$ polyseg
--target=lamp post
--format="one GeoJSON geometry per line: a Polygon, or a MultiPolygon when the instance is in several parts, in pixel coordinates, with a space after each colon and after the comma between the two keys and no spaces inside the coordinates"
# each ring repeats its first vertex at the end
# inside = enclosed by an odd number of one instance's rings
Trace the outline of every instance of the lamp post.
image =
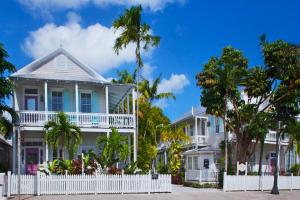
{"type": "Polygon", "coordinates": [[[275,160],[276,160],[275,164],[274,177],[273,187],[271,191],[271,194],[274,194],[279,195],[278,184],[278,161],[279,147],[279,143],[280,131],[280,127],[281,123],[279,120],[278,124],[278,128],[276,132],[276,155],[275,160]]]}

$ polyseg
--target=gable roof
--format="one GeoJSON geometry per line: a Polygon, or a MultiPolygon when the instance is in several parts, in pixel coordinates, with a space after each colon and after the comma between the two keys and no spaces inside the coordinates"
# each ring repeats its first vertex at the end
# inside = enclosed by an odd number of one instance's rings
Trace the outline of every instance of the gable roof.
{"type": "Polygon", "coordinates": [[[108,83],[110,82],[97,73],[95,70],[79,61],[64,49],[61,47],[46,56],[38,59],[27,65],[11,75],[10,77],[15,78],[43,79],[52,80],[62,80],[77,81],[81,81],[99,83],[108,83]],[[66,67],[61,67],[57,61],[58,57],[63,57],[66,67]]]}
{"type": "Polygon", "coordinates": [[[204,107],[200,106],[196,107],[192,107],[191,110],[185,113],[178,118],[173,121],[172,124],[175,124],[187,119],[194,117],[192,116],[196,116],[205,115],[206,113],[206,109],[204,107]]]}

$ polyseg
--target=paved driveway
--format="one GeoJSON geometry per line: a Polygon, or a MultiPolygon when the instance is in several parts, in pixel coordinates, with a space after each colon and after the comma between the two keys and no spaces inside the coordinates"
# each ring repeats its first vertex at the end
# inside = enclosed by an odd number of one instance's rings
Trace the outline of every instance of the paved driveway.
{"type": "MultiPolygon", "coordinates": [[[[272,195],[267,192],[229,192],[223,193],[222,191],[215,189],[200,189],[190,188],[179,186],[172,186],[173,192],[170,194],[135,194],[113,195],[63,195],[41,196],[22,196],[21,199],[23,200],[27,199],[28,200],[141,200],[139,199],[146,200],[200,200],[198,199],[207,200],[242,200],[246,199],[255,200],[282,200],[299,199],[300,194],[300,190],[296,191],[281,191],[280,195],[272,195]]],[[[18,199],[16,196],[14,199],[18,199]]]]}

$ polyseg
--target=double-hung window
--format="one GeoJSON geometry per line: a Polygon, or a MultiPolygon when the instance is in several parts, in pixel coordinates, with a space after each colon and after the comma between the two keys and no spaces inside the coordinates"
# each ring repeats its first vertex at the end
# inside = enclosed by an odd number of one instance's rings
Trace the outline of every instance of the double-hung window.
{"type": "Polygon", "coordinates": [[[58,91],[52,91],[52,110],[55,111],[63,111],[63,96],[62,92],[58,91]]]}
{"type": "Polygon", "coordinates": [[[217,134],[220,133],[220,118],[219,117],[215,117],[215,131],[217,134]]]}
{"type": "Polygon", "coordinates": [[[87,113],[91,113],[92,102],[91,101],[91,93],[81,93],[81,112],[87,113]]]}
{"type": "Polygon", "coordinates": [[[190,170],[194,169],[193,168],[193,166],[192,163],[193,165],[192,157],[188,157],[187,162],[189,163],[187,163],[189,171],[190,170]]]}

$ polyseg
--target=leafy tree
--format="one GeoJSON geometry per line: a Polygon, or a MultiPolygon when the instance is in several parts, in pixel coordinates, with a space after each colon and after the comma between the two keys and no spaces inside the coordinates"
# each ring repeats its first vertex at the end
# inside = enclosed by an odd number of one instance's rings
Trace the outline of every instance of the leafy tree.
{"type": "Polygon", "coordinates": [[[177,175],[178,174],[181,167],[182,153],[182,146],[190,142],[191,142],[191,138],[187,135],[185,133],[182,128],[185,126],[173,127],[169,125],[166,126],[162,126],[161,141],[166,144],[167,147],[169,152],[168,151],[169,159],[169,169],[173,175],[177,175]]]}
{"type": "Polygon", "coordinates": [[[7,75],[13,72],[16,70],[14,65],[8,61],[6,60],[9,56],[7,52],[6,52],[2,43],[0,43],[0,134],[3,134],[7,138],[8,134],[12,132],[12,123],[15,123],[17,120],[17,116],[16,112],[12,108],[5,104],[5,100],[11,97],[12,94],[14,89],[14,85],[12,81],[11,80],[7,78],[7,75]],[[4,116],[4,112],[7,112],[12,118],[12,122],[4,116]]]}
{"type": "Polygon", "coordinates": [[[206,107],[206,112],[222,118],[224,126],[225,152],[225,171],[227,171],[228,164],[227,133],[227,128],[226,124],[227,122],[228,102],[234,102],[233,105],[237,107],[237,102],[240,97],[238,93],[239,86],[241,83],[247,72],[247,68],[248,62],[244,57],[241,51],[237,50],[229,46],[224,48],[222,54],[220,58],[214,57],[211,58],[208,63],[204,65],[203,71],[197,74],[196,79],[198,80],[197,85],[201,87],[202,90],[201,101],[202,106],[206,107]]]}
{"type": "Polygon", "coordinates": [[[73,159],[75,150],[77,149],[82,140],[82,136],[80,128],[74,124],[70,123],[67,118],[66,114],[60,111],[57,115],[57,120],[48,121],[44,126],[45,132],[45,139],[49,146],[50,145],[55,150],[53,151],[57,151],[59,145],[61,145],[62,151],[62,160],[64,160],[65,148],[67,149],[69,156],[70,159],[73,159]]]}
{"type": "Polygon", "coordinates": [[[96,142],[99,148],[103,148],[100,157],[100,164],[105,168],[110,168],[115,164],[118,162],[126,160],[129,152],[128,150],[127,137],[122,135],[115,128],[111,128],[112,131],[108,138],[106,135],[104,135],[98,136],[96,142]]]}
{"type": "Polygon", "coordinates": [[[247,60],[243,56],[241,52],[230,47],[225,47],[220,58],[214,57],[205,65],[203,71],[197,75],[198,85],[202,88],[201,102],[203,106],[207,107],[208,112],[215,115],[220,115],[225,119],[227,129],[232,131],[236,135],[238,158],[239,162],[246,162],[252,155],[261,133],[268,128],[268,124],[261,123],[258,119],[265,118],[266,113],[273,113],[273,118],[270,123],[277,124],[279,120],[283,122],[292,119],[298,113],[291,108],[295,108],[295,102],[297,95],[299,96],[300,76],[299,58],[300,54],[297,46],[279,40],[270,43],[266,41],[263,35],[261,41],[262,54],[265,62],[264,66],[248,68],[247,60]],[[282,105],[289,110],[286,115],[282,116],[282,105]],[[257,140],[253,145],[252,141],[253,139],[257,140]],[[252,131],[259,127],[259,131],[252,131]]]}
{"type": "MultiPolygon", "coordinates": [[[[120,36],[116,40],[114,45],[114,49],[117,54],[123,49],[125,48],[131,43],[135,45],[135,53],[137,66],[136,71],[136,84],[138,89],[139,85],[139,69],[143,67],[142,57],[141,54],[141,50],[148,51],[149,47],[154,47],[158,46],[160,41],[160,37],[151,35],[150,26],[144,22],[142,22],[142,6],[133,6],[129,9],[126,9],[123,15],[119,16],[119,18],[114,21],[113,26],[116,30],[121,30],[120,36]]],[[[137,133],[139,133],[138,129],[139,127],[139,120],[138,116],[136,121],[137,127],[137,133]]],[[[137,115],[139,112],[139,101],[137,101],[137,115]]],[[[139,93],[137,88],[137,97],[139,98],[139,93]]]]}

